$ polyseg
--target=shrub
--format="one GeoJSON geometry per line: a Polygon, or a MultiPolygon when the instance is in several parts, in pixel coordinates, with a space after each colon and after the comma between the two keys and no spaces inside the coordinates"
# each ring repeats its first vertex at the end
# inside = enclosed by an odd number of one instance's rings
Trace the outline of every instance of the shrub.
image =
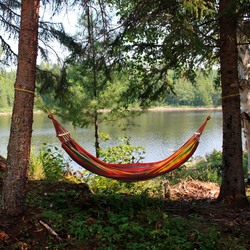
{"type": "MultiPolygon", "coordinates": [[[[192,166],[193,171],[189,175],[194,179],[200,180],[203,181],[209,181],[219,183],[221,182],[222,172],[222,152],[217,150],[213,150],[210,154],[208,154],[202,159],[197,161],[197,163],[192,166]]],[[[247,152],[243,152],[243,167],[244,175],[248,174],[247,173],[247,164],[248,160],[247,156],[247,152]]]]}
{"type": "Polygon", "coordinates": [[[71,160],[66,160],[63,155],[63,154],[58,148],[54,146],[48,145],[45,143],[39,152],[37,156],[32,155],[31,160],[31,164],[29,174],[29,176],[34,179],[40,178],[38,179],[45,179],[48,181],[56,181],[60,180],[64,178],[64,175],[68,169],[71,169],[69,164],[71,160]]]}
{"type": "MultiPolygon", "coordinates": [[[[160,183],[154,180],[145,181],[141,182],[136,182],[128,183],[111,179],[96,175],[90,173],[85,179],[86,183],[91,187],[91,189],[97,192],[105,194],[117,193],[136,194],[151,194],[149,195],[155,194],[159,194],[160,187],[160,183]]],[[[99,151],[103,161],[113,163],[129,163],[140,162],[144,158],[143,155],[145,152],[143,147],[139,146],[134,146],[130,145],[130,138],[125,137],[120,140],[124,143],[114,147],[109,147],[106,149],[102,149],[99,151]]],[[[106,136],[106,141],[110,138],[106,136]]]]}
{"type": "Polygon", "coordinates": [[[101,149],[99,150],[100,156],[101,159],[106,162],[113,163],[132,163],[139,162],[144,159],[144,157],[145,151],[143,147],[139,146],[132,146],[130,143],[130,138],[126,137],[124,137],[120,139],[123,143],[114,147],[109,147],[106,149],[101,149]]]}
{"type": "Polygon", "coordinates": [[[163,176],[164,180],[169,182],[169,184],[174,185],[184,180],[189,179],[193,179],[203,181],[207,181],[219,183],[221,180],[222,157],[222,156],[220,151],[218,151],[214,150],[211,154],[207,154],[204,158],[202,157],[198,157],[186,162],[186,164],[175,170],[163,176]]]}

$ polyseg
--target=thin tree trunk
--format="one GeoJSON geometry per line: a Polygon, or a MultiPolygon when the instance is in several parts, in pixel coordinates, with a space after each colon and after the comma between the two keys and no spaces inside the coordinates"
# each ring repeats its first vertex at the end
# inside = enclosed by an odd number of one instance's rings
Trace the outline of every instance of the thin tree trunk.
{"type": "Polygon", "coordinates": [[[233,14],[232,10],[234,1],[232,0],[220,0],[219,14],[220,16],[219,22],[220,34],[220,61],[221,71],[222,93],[223,126],[223,165],[222,182],[218,201],[223,201],[230,205],[243,206],[247,204],[247,200],[245,191],[242,162],[242,149],[241,126],[240,104],[238,78],[237,59],[237,46],[236,31],[237,25],[236,18],[233,14]]]}
{"type": "MultiPolygon", "coordinates": [[[[86,9],[86,13],[88,20],[88,40],[92,53],[92,62],[93,82],[93,95],[96,100],[97,97],[97,76],[96,53],[94,37],[93,23],[93,19],[90,8],[87,4],[86,9]]],[[[99,134],[98,117],[98,112],[96,109],[94,112],[94,129],[95,141],[95,145],[96,157],[99,158],[100,154],[99,134]]]]}
{"type": "Polygon", "coordinates": [[[94,119],[94,123],[95,137],[95,145],[96,157],[99,158],[100,156],[100,148],[99,137],[99,133],[98,118],[98,112],[96,111],[94,119]]]}
{"type": "Polygon", "coordinates": [[[30,155],[33,116],[34,94],[32,93],[35,89],[35,84],[36,62],[37,56],[38,34],[39,4],[40,0],[22,0],[21,18],[20,35],[19,39],[18,58],[17,76],[16,76],[14,104],[11,123],[11,127],[8,150],[6,169],[4,177],[2,204],[4,212],[10,216],[17,216],[23,213],[25,198],[25,191],[30,155]],[[32,92],[23,91],[25,90],[31,91],[32,92]]]}
{"type": "MultiPolygon", "coordinates": [[[[250,184],[250,63],[250,50],[247,45],[240,45],[242,46],[238,46],[238,73],[240,81],[239,85],[240,89],[241,103],[242,121],[242,125],[246,144],[246,148],[248,155],[248,171],[246,180],[247,184],[250,184]]],[[[239,35],[239,41],[243,40],[244,42],[244,37],[243,35],[239,35]]]]}

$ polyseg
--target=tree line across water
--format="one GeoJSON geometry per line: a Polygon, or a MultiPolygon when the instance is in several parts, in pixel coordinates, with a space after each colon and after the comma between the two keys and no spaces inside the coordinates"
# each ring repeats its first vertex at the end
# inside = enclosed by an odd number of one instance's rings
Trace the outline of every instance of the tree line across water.
{"type": "MultiPolygon", "coordinates": [[[[175,82],[174,92],[175,94],[172,93],[166,94],[165,98],[154,103],[151,105],[166,106],[176,106],[205,107],[214,107],[220,105],[220,89],[216,88],[215,83],[216,75],[216,71],[214,70],[207,77],[202,74],[199,75],[195,83],[193,83],[184,79],[180,79],[175,82]]],[[[0,73],[0,112],[10,111],[13,105],[14,99],[14,86],[16,71],[14,70],[9,71],[3,70],[0,73]]],[[[128,80],[120,79],[115,79],[114,86],[120,85],[121,88],[126,86],[128,80]],[[116,83],[119,82],[119,84],[116,83]]],[[[46,98],[46,105],[50,106],[55,103],[52,98],[46,98]]],[[[112,105],[105,107],[108,109],[112,108],[112,105]]],[[[75,88],[79,88],[76,85],[75,88]]],[[[76,98],[76,96],[73,97],[76,98]]],[[[35,107],[38,108],[38,106],[35,107]]]]}

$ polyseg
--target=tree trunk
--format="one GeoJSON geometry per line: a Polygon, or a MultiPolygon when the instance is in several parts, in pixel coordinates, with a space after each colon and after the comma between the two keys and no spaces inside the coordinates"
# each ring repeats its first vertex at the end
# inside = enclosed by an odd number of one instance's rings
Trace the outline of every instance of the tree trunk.
{"type": "Polygon", "coordinates": [[[2,204],[3,211],[10,216],[17,216],[23,213],[25,198],[25,189],[27,177],[27,172],[29,164],[31,141],[33,117],[34,94],[35,86],[36,64],[38,40],[39,0],[22,0],[20,34],[19,38],[18,59],[17,76],[16,76],[14,104],[12,115],[10,135],[8,147],[8,153],[7,157],[6,170],[4,174],[4,178],[2,204]]]}
{"type": "Polygon", "coordinates": [[[95,137],[95,145],[96,157],[99,158],[100,156],[100,148],[99,137],[99,133],[98,118],[98,112],[96,111],[94,119],[94,123],[95,137]]]}
{"type": "MultiPolygon", "coordinates": [[[[248,155],[248,172],[246,180],[246,182],[249,186],[250,182],[250,50],[247,45],[240,45],[242,46],[238,46],[238,65],[239,77],[240,81],[239,83],[240,91],[241,103],[242,121],[242,125],[245,139],[246,143],[246,148],[248,155]]],[[[243,40],[244,42],[244,36],[239,36],[239,41],[243,40]]]]}
{"type": "Polygon", "coordinates": [[[237,59],[237,47],[236,32],[237,24],[233,9],[234,0],[220,0],[219,12],[220,18],[219,17],[220,39],[220,63],[221,71],[222,93],[223,126],[223,165],[222,182],[218,201],[223,201],[232,206],[243,206],[247,204],[247,200],[245,192],[242,163],[242,150],[241,127],[240,100],[239,93],[237,59]]]}

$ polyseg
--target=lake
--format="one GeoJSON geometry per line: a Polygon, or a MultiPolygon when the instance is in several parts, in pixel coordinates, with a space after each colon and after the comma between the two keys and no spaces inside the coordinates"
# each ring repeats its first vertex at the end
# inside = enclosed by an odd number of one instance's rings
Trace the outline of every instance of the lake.
{"type": "MultiPolygon", "coordinates": [[[[108,133],[111,139],[105,143],[100,143],[103,148],[117,145],[121,143],[120,138],[125,136],[130,138],[130,144],[134,146],[141,146],[145,148],[145,157],[144,162],[149,161],[157,161],[167,157],[177,149],[195,132],[210,113],[212,112],[208,110],[199,110],[187,111],[180,110],[176,111],[148,111],[137,117],[131,118],[130,121],[134,125],[129,125],[125,122],[112,122],[112,124],[100,124],[100,131],[108,133]]],[[[213,149],[222,150],[222,115],[221,111],[214,111],[201,138],[199,147],[193,156],[202,156],[213,151],[213,149]]],[[[60,143],[56,136],[51,120],[47,118],[47,114],[35,113],[34,118],[32,141],[32,148],[39,149],[45,143],[60,147],[60,143]]],[[[92,126],[88,128],[75,128],[69,123],[62,124],[70,131],[72,136],[76,141],[93,154],[95,154],[94,147],[94,130],[92,126]]],[[[7,147],[9,136],[11,114],[8,115],[0,115],[1,122],[0,125],[0,154],[6,157],[7,151],[7,147]]]]}

